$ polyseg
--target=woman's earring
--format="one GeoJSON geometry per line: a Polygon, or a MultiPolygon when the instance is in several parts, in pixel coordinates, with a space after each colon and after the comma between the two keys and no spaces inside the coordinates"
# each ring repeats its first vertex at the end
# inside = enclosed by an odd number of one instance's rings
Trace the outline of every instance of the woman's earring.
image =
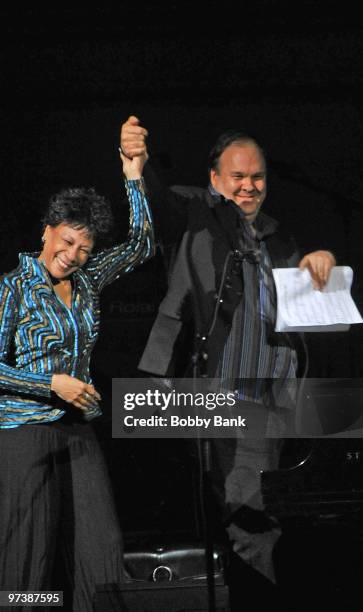
{"type": "Polygon", "coordinates": [[[45,239],[44,234],[41,239],[42,243],[44,244],[45,243],[45,239]]]}

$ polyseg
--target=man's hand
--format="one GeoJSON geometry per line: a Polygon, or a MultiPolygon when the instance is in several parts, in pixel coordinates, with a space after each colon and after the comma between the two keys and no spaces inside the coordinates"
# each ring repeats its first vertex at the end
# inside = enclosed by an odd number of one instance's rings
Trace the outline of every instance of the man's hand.
{"type": "Polygon", "coordinates": [[[308,268],[311,275],[314,289],[322,290],[328,281],[331,269],[336,265],[336,260],[332,253],[328,251],[320,250],[305,255],[299,264],[299,268],[302,269],[308,268]]]}
{"type": "Polygon", "coordinates": [[[146,140],[148,134],[147,130],[139,125],[139,119],[134,116],[130,116],[121,128],[120,139],[120,146],[122,154],[130,159],[134,158],[136,156],[145,156],[145,162],[148,158],[146,140]]]}
{"type": "Polygon", "coordinates": [[[51,386],[51,390],[55,392],[60,398],[80,409],[90,409],[98,407],[98,403],[101,398],[100,394],[95,389],[92,385],[86,383],[74,377],[64,374],[54,374],[52,377],[51,386]]]}

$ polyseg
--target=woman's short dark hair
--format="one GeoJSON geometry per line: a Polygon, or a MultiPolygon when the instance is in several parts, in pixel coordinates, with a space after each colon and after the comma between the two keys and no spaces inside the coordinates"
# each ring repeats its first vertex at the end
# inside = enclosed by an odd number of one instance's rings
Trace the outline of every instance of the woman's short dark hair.
{"type": "Polygon", "coordinates": [[[93,188],[67,188],[52,196],[49,202],[48,208],[42,220],[43,226],[49,225],[54,227],[62,223],[66,223],[78,229],[85,228],[91,235],[95,243],[100,242],[106,242],[111,233],[113,226],[113,218],[111,206],[107,200],[102,196],[98,195],[93,188]]]}
{"type": "Polygon", "coordinates": [[[241,130],[231,129],[221,134],[210,151],[208,158],[208,171],[214,170],[218,170],[219,160],[222,154],[230,145],[238,143],[245,144],[253,144],[259,151],[265,160],[265,155],[262,148],[254,137],[241,130]]]}

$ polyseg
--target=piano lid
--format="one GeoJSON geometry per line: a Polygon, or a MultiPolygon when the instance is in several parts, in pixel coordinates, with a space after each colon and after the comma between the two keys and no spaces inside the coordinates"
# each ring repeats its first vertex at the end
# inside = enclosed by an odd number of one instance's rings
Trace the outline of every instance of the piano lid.
{"type": "Polygon", "coordinates": [[[261,473],[262,494],[268,513],[278,517],[309,516],[325,516],[353,512],[363,509],[363,439],[347,439],[316,438],[307,440],[290,439],[285,441],[279,469],[271,472],[265,472],[261,473]]]}

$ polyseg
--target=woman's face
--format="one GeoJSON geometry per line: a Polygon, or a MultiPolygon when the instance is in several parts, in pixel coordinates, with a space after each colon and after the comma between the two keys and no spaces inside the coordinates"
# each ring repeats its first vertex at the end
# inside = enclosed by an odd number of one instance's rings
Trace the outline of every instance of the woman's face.
{"type": "Polygon", "coordinates": [[[54,227],[47,225],[43,235],[44,242],[42,251],[39,257],[45,264],[48,271],[54,278],[61,279],[68,277],[73,272],[84,265],[87,261],[94,245],[94,241],[87,228],[77,229],[66,223],[62,223],[54,227]]]}

